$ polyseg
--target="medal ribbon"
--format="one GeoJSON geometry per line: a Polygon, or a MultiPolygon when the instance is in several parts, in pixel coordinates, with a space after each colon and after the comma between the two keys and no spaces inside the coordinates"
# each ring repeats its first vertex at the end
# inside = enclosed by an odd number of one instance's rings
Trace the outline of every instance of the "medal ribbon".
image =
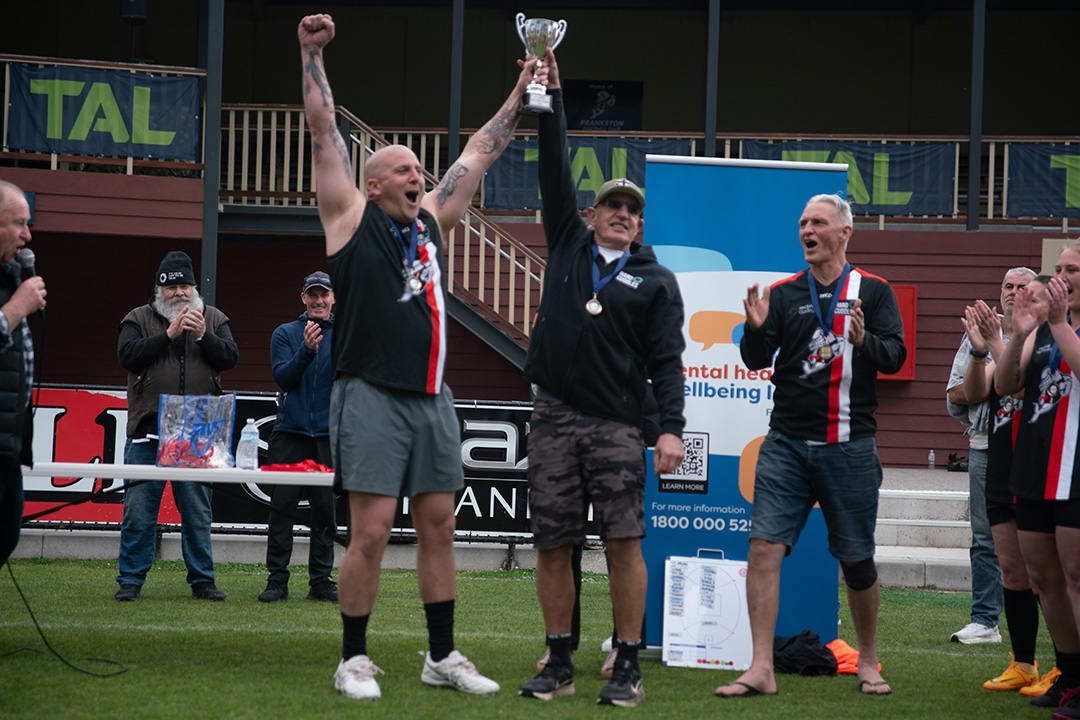
{"type": "Polygon", "coordinates": [[[849,263],[845,263],[844,269],[837,282],[830,305],[827,318],[822,315],[816,284],[812,271],[808,269],[807,274],[811,301],[814,311],[821,326],[826,333],[832,333],[832,324],[840,295],[843,289],[851,268],[849,263]]]}
{"type": "Polygon", "coordinates": [[[629,247],[620,257],[613,272],[601,279],[599,272],[599,267],[596,263],[596,259],[599,255],[599,249],[595,241],[592,246],[592,278],[594,295],[594,299],[599,291],[615,277],[622,269],[630,257],[630,252],[629,247]]]}
{"type": "Polygon", "coordinates": [[[413,220],[410,227],[410,242],[406,244],[401,232],[394,221],[380,208],[394,233],[398,238],[404,254],[404,260],[405,268],[410,277],[413,275],[413,270],[418,250],[418,224],[416,219],[413,220]]]}

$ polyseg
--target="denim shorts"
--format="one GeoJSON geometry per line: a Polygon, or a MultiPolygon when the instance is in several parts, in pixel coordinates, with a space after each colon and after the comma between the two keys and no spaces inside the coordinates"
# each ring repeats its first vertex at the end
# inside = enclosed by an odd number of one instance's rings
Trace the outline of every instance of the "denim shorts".
{"type": "Polygon", "coordinates": [[[848,442],[813,445],[770,430],[760,449],[756,469],[750,537],[786,545],[789,555],[801,532],[815,503],[819,503],[827,526],[829,553],[842,562],[856,562],[873,557],[875,548],[874,538],[882,473],[874,439],[869,437],[848,442]]]}

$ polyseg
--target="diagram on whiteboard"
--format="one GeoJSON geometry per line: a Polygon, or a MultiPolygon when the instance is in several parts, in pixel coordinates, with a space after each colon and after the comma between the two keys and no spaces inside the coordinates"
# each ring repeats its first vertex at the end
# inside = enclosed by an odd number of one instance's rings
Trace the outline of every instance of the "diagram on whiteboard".
{"type": "Polygon", "coordinates": [[[746,599],[746,562],[672,556],[665,561],[665,587],[662,661],[667,665],[732,670],[747,670],[752,658],[752,643],[746,599]]]}

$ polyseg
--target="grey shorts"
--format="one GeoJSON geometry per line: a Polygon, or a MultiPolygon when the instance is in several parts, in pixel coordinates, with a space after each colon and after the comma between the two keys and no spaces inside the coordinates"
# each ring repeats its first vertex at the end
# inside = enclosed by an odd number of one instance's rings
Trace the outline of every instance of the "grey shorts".
{"type": "Polygon", "coordinates": [[[563,545],[584,544],[588,504],[592,503],[602,539],[640,538],[645,535],[643,511],[645,474],[644,445],[640,429],[626,424],[585,415],[565,403],[537,401],[534,406],[528,438],[530,519],[535,545],[539,549],[553,549],[563,545]]]}
{"type": "Polygon", "coordinates": [[[397,497],[410,497],[429,492],[456,492],[464,487],[460,448],[460,431],[450,389],[444,384],[440,394],[430,395],[392,390],[370,384],[355,376],[344,376],[335,380],[332,390],[330,408],[330,437],[336,484],[341,490],[397,497]]]}

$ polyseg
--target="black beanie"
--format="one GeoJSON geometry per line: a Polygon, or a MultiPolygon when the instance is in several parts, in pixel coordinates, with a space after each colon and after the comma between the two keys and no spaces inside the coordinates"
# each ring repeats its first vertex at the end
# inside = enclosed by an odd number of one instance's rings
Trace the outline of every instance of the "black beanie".
{"type": "Polygon", "coordinates": [[[158,269],[156,279],[156,285],[161,286],[184,284],[191,285],[197,285],[190,256],[181,251],[170,251],[163,259],[158,269]]]}

